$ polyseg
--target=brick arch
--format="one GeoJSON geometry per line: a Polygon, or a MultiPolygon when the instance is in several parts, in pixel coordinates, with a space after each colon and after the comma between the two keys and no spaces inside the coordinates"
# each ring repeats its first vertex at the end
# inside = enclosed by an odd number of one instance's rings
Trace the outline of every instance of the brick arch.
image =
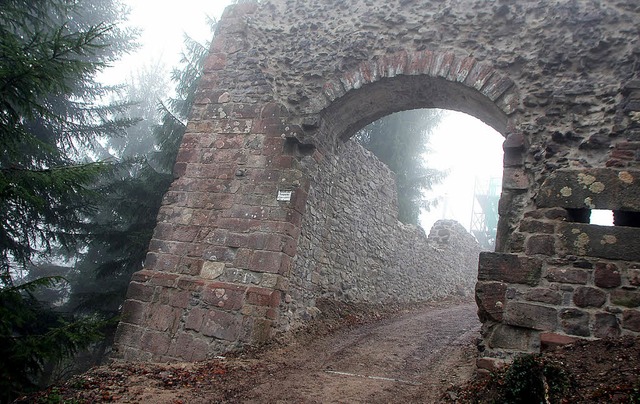
{"type": "Polygon", "coordinates": [[[440,108],[464,112],[476,117],[503,134],[507,131],[509,116],[514,113],[520,102],[518,90],[513,81],[489,65],[469,56],[458,56],[451,52],[426,50],[418,52],[404,51],[380,57],[374,57],[338,78],[326,82],[322,89],[322,95],[311,100],[311,104],[322,110],[324,116],[336,115],[329,124],[335,126],[331,130],[343,133],[342,137],[348,137],[360,128],[387,114],[403,110],[422,108],[440,108]],[[352,108],[341,114],[339,110],[347,103],[352,104],[352,108]]]}
{"type": "MultiPolygon", "coordinates": [[[[639,78],[635,59],[640,47],[634,36],[639,11],[633,2],[581,2],[567,1],[488,4],[483,0],[467,0],[456,2],[391,0],[382,5],[365,0],[353,0],[347,13],[324,0],[266,0],[242,3],[228,9],[219,24],[175,167],[176,179],[165,197],[144,269],[133,276],[116,339],[119,356],[135,360],[198,360],[214,353],[266,340],[294,311],[287,308],[297,301],[313,303],[313,287],[329,288],[340,282],[371,297],[382,292],[355,279],[317,277],[328,267],[342,269],[351,258],[331,255],[348,239],[335,240],[332,228],[342,223],[318,216],[318,209],[358,219],[357,211],[327,202],[364,187],[376,190],[376,206],[394,204],[384,169],[342,140],[365,124],[395,110],[434,106],[466,111],[489,124],[506,136],[503,185],[497,251],[481,255],[476,292],[484,339],[483,356],[495,359],[578,338],[640,333],[637,227],[603,228],[579,221],[593,208],[612,209],[630,225],[639,212],[640,172],[639,78]],[[382,181],[339,182],[350,173],[362,173],[364,166],[376,170],[382,181]],[[319,191],[334,198],[323,200],[312,196],[319,191]],[[314,255],[315,244],[324,247],[314,255]]],[[[354,256],[355,265],[379,271],[401,258],[389,251],[383,256],[354,256]]],[[[378,234],[397,226],[391,211],[374,213],[378,234]]],[[[350,220],[341,234],[360,234],[359,220],[350,220]]],[[[382,294],[395,297],[412,286],[407,282],[382,294]]]]}
{"type": "Polygon", "coordinates": [[[422,51],[416,52],[402,51],[391,55],[375,56],[338,76],[326,81],[318,93],[312,96],[304,113],[291,120],[299,125],[285,125],[284,136],[306,137],[311,143],[314,132],[322,122],[324,132],[331,132],[341,139],[349,138],[359,129],[388,114],[405,110],[425,108],[441,108],[467,113],[486,123],[504,136],[513,132],[515,125],[514,116],[521,103],[519,90],[511,79],[487,63],[481,62],[470,56],[462,56],[446,51],[422,51]],[[345,105],[351,106],[345,110],[345,105]]]}

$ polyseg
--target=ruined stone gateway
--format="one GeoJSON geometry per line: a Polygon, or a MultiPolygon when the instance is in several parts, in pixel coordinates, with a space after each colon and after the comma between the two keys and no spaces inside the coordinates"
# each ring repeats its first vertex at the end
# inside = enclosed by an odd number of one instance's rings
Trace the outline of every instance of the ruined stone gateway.
{"type": "Polygon", "coordinates": [[[166,194],[144,269],[133,276],[116,341],[119,356],[132,360],[198,360],[223,350],[267,340],[273,333],[314,315],[314,300],[322,296],[365,301],[411,301],[424,296],[435,298],[464,290],[465,266],[477,272],[476,292],[484,346],[478,365],[490,367],[495,360],[578,338],[596,338],[640,333],[640,4],[635,0],[582,1],[388,0],[273,0],[229,6],[219,24],[175,168],[176,180],[166,194]],[[504,134],[504,171],[496,252],[481,253],[479,263],[446,262],[452,250],[471,244],[450,224],[453,242],[440,245],[413,227],[396,222],[393,174],[349,138],[361,127],[389,113],[416,108],[443,108],[467,112],[504,134]],[[608,209],[615,213],[616,226],[589,225],[590,209],[608,209]]]}

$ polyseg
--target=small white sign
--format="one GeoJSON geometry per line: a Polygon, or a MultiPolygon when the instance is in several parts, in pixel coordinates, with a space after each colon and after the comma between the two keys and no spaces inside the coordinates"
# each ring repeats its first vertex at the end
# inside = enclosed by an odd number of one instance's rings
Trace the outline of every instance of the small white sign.
{"type": "Polygon", "coordinates": [[[280,190],[282,191],[278,191],[277,197],[277,201],[286,202],[292,201],[291,200],[293,192],[294,191],[280,190]]]}

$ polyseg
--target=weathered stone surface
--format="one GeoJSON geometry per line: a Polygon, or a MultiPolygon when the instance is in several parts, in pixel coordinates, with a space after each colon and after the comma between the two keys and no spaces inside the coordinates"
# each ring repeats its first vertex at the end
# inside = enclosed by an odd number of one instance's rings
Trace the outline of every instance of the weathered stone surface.
{"type": "Polygon", "coordinates": [[[587,287],[577,287],[574,293],[573,300],[576,306],[581,307],[601,307],[606,301],[606,293],[601,290],[595,288],[587,287]]]}
{"type": "Polygon", "coordinates": [[[640,269],[636,268],[629,268],[626,272],[626,277],[628,281],[629,285],[636,286],[640,286],[640,269]]]}
{"type": "Polygon", "coordinates": [[[533,288],[535,289],[528,290],[525,295],[526,300],[544,303],[555,305],[560,305],[562,301],[562,295],[558,291],[545,288],[533,288]]]}
{"type": "Polygon", "coordinates": [[[517,327],[513,327],[506,325],[497,325],[492,331],[488,341],[489,348],[497,348],[513,350],[526,351],[531,350],[533,342],[537,342],[537,332],[530,329],[517,327]]]}
{"type": "Polygon", "coordinates": [[[611,292],[611,303],[621,306],[632,308],[636,307],[640,307],[640,291],[634,290],[616,289],[611,292]]]}
{"type": "MultiPolygon", "coordinates": [[[[633,271],[640,261],[639,224],[640,123],[637,91],[629,86],[638,70],[633,55],[640,53],[636,32],[640,10],[624,2],[583,2],[569,1],[490,4],[484,2],[390,1],[381,7],[374,1],[354,0],[341,9],[321,1],[267,0],[239,4],[225,13],[214,40],[174,170],[175,180],[163,201],[144,271],[133,278],[125,308],[134,324],[122,322],[117,344],[123,357],[138,360],[190,360],[268,338],[276,330],[298,324],[313,307],[318,296],[351,301],[410,301],[467,293],[474,285],[476,261],[472,257],[473,243],[459,226],[446,224],[432,237],[397,222],[395,188],[392,172],[348,140],[362,126],[392,112],[425,107],[447,108],[470,113],[508,136],[506,141],[497,251],[515,257],[481,266],[479,294],[487,333],[501,323],[497,305],[505,287],[509,292],[503,320],[524,328],[522,337],[532,330],[561,328],[584,333],[583,317],[571,315],[574,285],[581,285],[576,295],[593,318],[593,333],[614,333],[612,318],[595,309],[603,292],[609,314],[639,306],[633,271]],[[595,207],[615,210],[616,228],[566,222],[595,207]],[[595,267],[600,258],[615,260],[622,275],[619,283],[615,271],[595,267]],[[557,291],[563,298],[558,305],[555,293],[528,290],[526,286],[557,291]],[[292,191],[291,201],[277,200],[280,191],[292,191]],[[166,319],[152,313],[146,305],[155,305],[166,319]],[[208,310],[223,313],[219,319],[208,319],[208,310]]],[[[484,354],[505,356],[496,346],[484,354]]],[[[537,341],[519,346],[535,352],[537,341]]]]}
{"type": "Polygon", "coordinates": [[[566,334],[586,337],[590,335],[589,324],[589,314],[586,312],[581,310],[568,308],[561,310],[559,315],[561,328],[566,334]]]}
{"type": "Polygon", "coordinates": [[[479,281],[476,286],[476,301],[478,305],[478,314],[481,320],[485,321],[489,320],[501,322],[502,319],[504,308],[506,301],[506,292],[507,286],[505,283],[497,282],[487,282],[479,281]]]}
{"type": "Polygon", "coordinates": [[[557,325],[557,317],[558,313],[555,308],[533,304],[517,302],[507,302],[503,316],[503,322],[510,325],[540,330],[555,330],[557,325]]]}
{"type": "Polygon", "coordinates": [[[541,207],[588,208],[640,211],[640,171],[599,168],[597,169],[571,170],[557,170],[546,179],[542,186],[536,202],[541,207]]]}
{"type": "Polygon", "coordinates": [[[622,327],[625,329],[637,332],[640,332],[640,311],[636,310],[625,310],[623,313],[622,327]]]}
{"type": "Polygon", "coordinates": [[[598,313],[595,315],[594,336],[598,338],[614,338],[620,336],[621,333],[620,326],[618,319],[615,315],[608,313],[598,313]]]}
{"type": "Polygon", "coordinates": [[[525,251],[527,255],[534,255],[539,254],[543,255],[552,256],[555,254],[555,237],[551,235],[542,234],[540,235],[535,235],[531,236],[526,240],[525,245],[525,251]]]}
{"type": "Polygon", "coordinates": [[[563,223],[559,228],[565,248],[572,254],[582,256],[589,256],[615,260],[619,260],[640,261],[640,244],[636,242],[640,237],[640,228],[620,227],[607,227],[576,223],[563,223]]]}
{"type": "Polygon", "coordinates": [[[553,282],[576,284],[586,284],[589,278],[589,274],[587,271],[580,269],[562,267],[558,268],[554,268],[552,267],[547,270],[545,277],[548,281],[553,282]]]}
{"type": "Polygon", "coordinates": [[[620,272],[618,268],[615,264],[609,263],[597,263],[594,274],[594,281],[596,286],[603,288],[612,288],[617,287],[621,285],[621,276],[620,272]]]}
{"type": "Polygon", "coordinates": [[[540,260],[534,258],[518,256],[513,254],[503,254],[499,253],[481,252],[479,260],[479,269],[478,280],[497,281],[526,284],[533,286],[537,285],[540,279],[542,263],[540,260]]]}

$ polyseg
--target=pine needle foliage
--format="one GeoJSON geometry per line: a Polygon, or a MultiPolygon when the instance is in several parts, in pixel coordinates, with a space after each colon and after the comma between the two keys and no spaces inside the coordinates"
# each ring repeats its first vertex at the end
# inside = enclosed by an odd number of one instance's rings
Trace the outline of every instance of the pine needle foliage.
{"type": "Polygon", "coordinates": [[[100,138],[122,135],[132,121],[116,117],[129,106],[126,102],[107,103],[104,98],[118,89],[95,84],[95,74],[132,47],[133,32],[117,27],[125,10],[116,0],[1,0],[0,5],[0,352],[0,400],[5,403],[20,392],[32,387],[45,363],[60,360],[96,340],[102,323],[90,318],[78,319],[58,313],[36,299],[34,289],[52,287],[60,278],[44,278],[25,283],[16,282],[15,275],[28,269],[35,257],[41,259],[54,251],[71,251],[88,238],[87,217],[95,211],[98,194],[95,185],[115,170],[112,164],[81,157],[93,149],[100,138]]]}
{"type": "Polygon", "coordinates": [[[437,125],[441,118],[441,114],[436,110],[421,109],[399,112],[386,116],[370,124],[355,134],[354,139],[370,151],[396,174],[396,183],[398,198],[399,220],[405,223],[418,225],[419,216],[422,209],[429,209],[437,201],[425,199],[424,192],[445,178],[447,172],[429,168],[425,158],[429,151],[428,143],[431,132],[437,125]]]}

